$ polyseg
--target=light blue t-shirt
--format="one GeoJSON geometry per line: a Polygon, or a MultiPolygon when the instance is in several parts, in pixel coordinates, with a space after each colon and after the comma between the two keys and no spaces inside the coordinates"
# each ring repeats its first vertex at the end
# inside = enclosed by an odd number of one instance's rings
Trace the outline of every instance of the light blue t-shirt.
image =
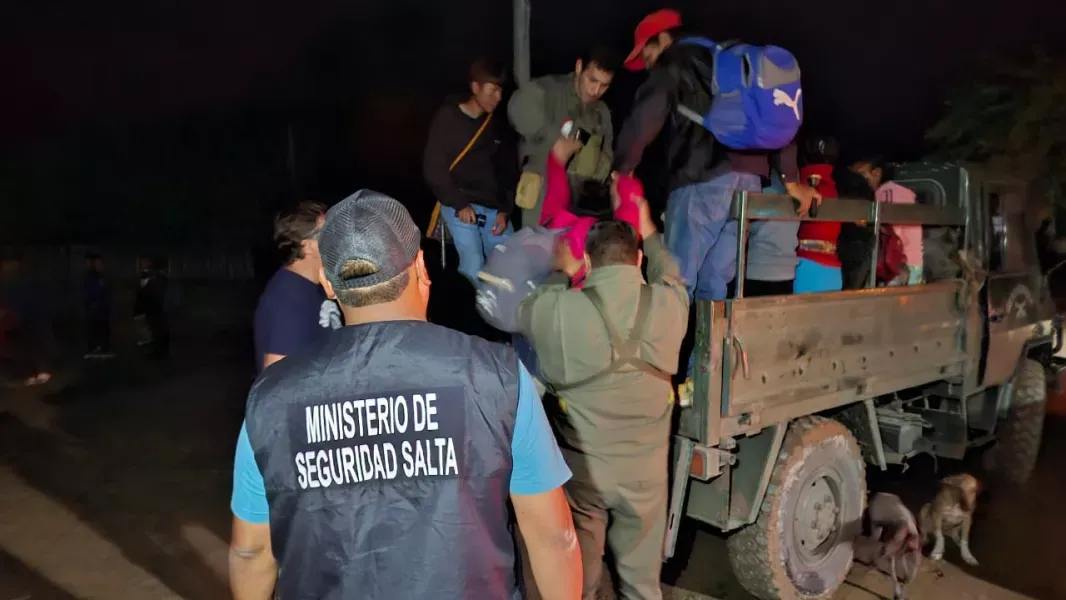
{"type": "MultiPolygon", "coordinates": [[[[544,493],[559,487],[571,478],[571,473],[562,456],[548,422],[541,400],[530,375],[524,366],[520,364],[519,394],[514,435],[511,444],[513,466],[510,484],[510,494],[529,495],[544,493]]],[[[242,424],[236,448],[231,506],[233,514],[246,522],[262,524],[269,522],[269,511],[263,478],[256,462],[245,425],[242,424]]]]}

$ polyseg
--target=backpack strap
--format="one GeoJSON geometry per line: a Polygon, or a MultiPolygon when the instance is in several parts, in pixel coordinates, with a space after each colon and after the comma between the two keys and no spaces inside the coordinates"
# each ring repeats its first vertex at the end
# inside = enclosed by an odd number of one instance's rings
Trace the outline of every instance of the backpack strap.
{"type": "MultiPolygon", "coordinates": [[[[711,97],[712,101],[715,94],[714,86],[715,56],[721,51],[737,44],[738,40],[731,40],[724,43],[717,43],[702,37],[694,36],[681,39],[677,43],[683,45],[693,46],[701,48],[709,54],[709,61],[694,57],[689,66],[694,72],[697,80],[706,81],[707,92],[711,97]]],[[[704,115],[687,106],[678,103],[677,108],[678,114],[700,126],[705,127],[704,115]]]]}
{"type": "Polygon", "coordinates": [[[622,368],[630,365],[666,381],[672,380],[670,375],[639,358],[638,354],[642,336],[650,316],[652,293],[650,286],[642,285],[634,325],[627,339],[623,339],[618,330],[606,315],[602,298],[594,288],[583,288],[582,292],[589,300],[599,315],[607,331],[612,351],[612,363],[603,370],[581,380],[563,385],[552,386],[552,391],[557,392],[582,386],[616,372],[622,368]]]}

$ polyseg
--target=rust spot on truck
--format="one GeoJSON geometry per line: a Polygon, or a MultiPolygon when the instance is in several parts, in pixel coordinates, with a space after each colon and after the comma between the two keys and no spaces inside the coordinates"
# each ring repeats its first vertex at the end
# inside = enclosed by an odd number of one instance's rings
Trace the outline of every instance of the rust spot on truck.
{"type": "Polygon", "coordinates": [[[845,390],[853,387],[859,395],[864,394],[867,387],[867,382],[864,378],[856,377],[845,377],[840,380],[839,386],[841,390],[845,390]]]}
{"type": "Polygon", "coordinates": [[[790,340],[783,339],[777,344],[776,360],[787,360],[794,356],[796,351],[796,344],[790,340]]]}
{"type": "Polygon", "coordinates": [[[864,340],[863,334],[858,334],[846,333],[841,335],[841,344],[844,346],[860,345],[864,340]]]}
{"type": "Polygon", "coordinates": [[[799,344],[794,346],[796,353],[794,357],[796,360],[803,358],[813,351],[818,349],[822,338],[822,334],[816,331],[811,331],[799,344]]]}

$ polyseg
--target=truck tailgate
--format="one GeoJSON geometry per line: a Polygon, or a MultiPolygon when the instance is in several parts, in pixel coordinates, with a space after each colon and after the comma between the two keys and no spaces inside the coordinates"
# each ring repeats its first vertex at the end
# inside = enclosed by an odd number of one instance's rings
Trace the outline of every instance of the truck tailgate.
{"type": "Polygon", "coordinates": [[[959,375],[966,356],[962,346],[965,320],[955,301],[962,283],[954,281],[927,285],[736,300],[728,307],[730,328],[724,354],[723,417],[742,417],[741,422],[762,426],[867,398],[959,375]]]}

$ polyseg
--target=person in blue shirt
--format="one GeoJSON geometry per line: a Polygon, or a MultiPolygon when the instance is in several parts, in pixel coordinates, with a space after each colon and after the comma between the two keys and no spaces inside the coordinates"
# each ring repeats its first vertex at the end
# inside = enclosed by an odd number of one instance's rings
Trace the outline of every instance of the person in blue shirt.
{"type": "Polygon", "coordinates": [[[532,379],[511,348],[426,322],[430,283],[420,246],[421,235],[402,204],[377,192],[360,191],[329,210],[319,236],[322,284],[327,297],[338,301],[346,326],[332,332],[327,339],[264,369],[250,393],[234,459],[230,577],[234,597],[246,600],[268,600],[273,596],[324,599],[525,598],[513,526],[517,523],[540,596],[546,600],[578,600],[582,590],[582,563],[572,516],[561,486],[572,477],[555,440],[532,379]]]}
{"type": "Polygon", "coordinates": [[[270,279],[260,297],[254,319],[254,339],[257,369],[261,370],[287,356],[295,353],[312,344],[323,336],[326,330],[319,325],[319,314],[322,304],[326,299],[319,282],[320,260],[317,238],[327,208],[320,203],[304,202],[279,214],[275,221],[274,238],[276,245],[284,255],[284,265],[270,279]]]}

